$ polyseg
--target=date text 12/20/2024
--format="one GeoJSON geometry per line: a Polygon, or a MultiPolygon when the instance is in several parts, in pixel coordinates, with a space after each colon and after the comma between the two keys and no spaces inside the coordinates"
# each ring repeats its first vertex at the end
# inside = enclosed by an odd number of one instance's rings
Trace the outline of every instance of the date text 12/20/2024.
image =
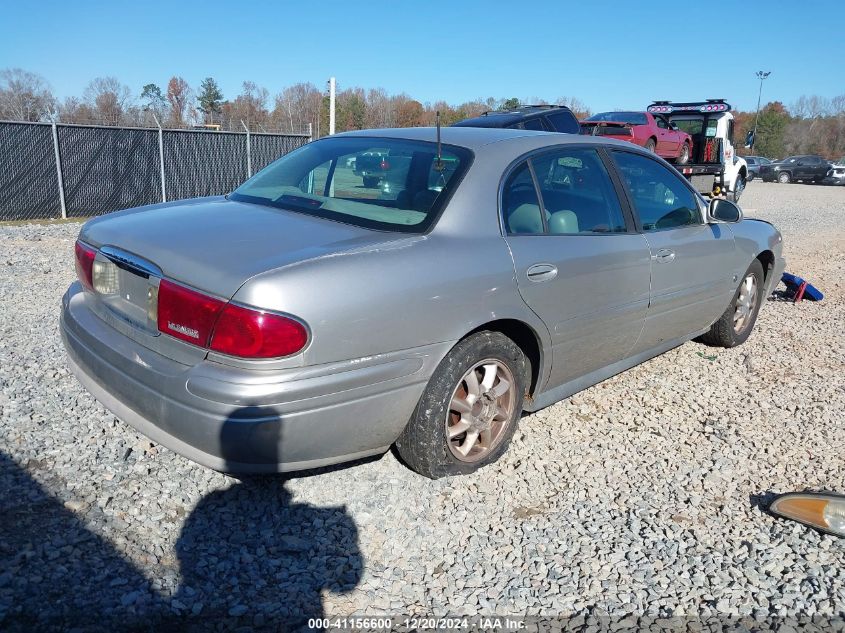
{"type": "Polygon", "coordinates": [[[511,617],[485,616],[474,616],[472,617],[405,617],[401,618],[379,617],[359,617],[313,618],[308,620],[308,628],[312,630],[347,631],[426,631],[444,631],[448,630],[497,632],[502,631],[520,631],[525,629],[525,621],[519,618],[511,617]]]}

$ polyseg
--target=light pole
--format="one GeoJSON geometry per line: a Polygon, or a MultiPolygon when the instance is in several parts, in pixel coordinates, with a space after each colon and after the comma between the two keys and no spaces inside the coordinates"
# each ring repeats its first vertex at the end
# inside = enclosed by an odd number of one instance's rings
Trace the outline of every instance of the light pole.
{"type": "Polygon", "coordinates": [[[754,127],[749,151],[753,154],[753,148],[756,141],[757,124],[758,124],[760,106],[761,100],[762,87],[763,81],[772,73],[769,71],[764,71],[757,71],[756,76],[759,78],[760,82],[758,94],[758,101],[756,110],[754,127]]]}
{"type": "Polygon", "coordinates": [[[330,108],[329,117],[329,135],[335,135],[335,112],[336,90],[336,78],[331,76],[328,82],[330,101],[329,110],[330,108]]]}

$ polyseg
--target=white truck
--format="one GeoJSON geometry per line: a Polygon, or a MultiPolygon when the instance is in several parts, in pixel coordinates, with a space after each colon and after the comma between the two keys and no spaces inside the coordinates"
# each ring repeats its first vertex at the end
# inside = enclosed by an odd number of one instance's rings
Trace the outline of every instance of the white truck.
{"type": "Polygon", "coordinates": [[[693,147],[689,163],[675,167],[690,180],[699,192],[713,196],[725,196],[736,202],[741,196],[747,181],[748,168],[745,160],[737,155],[734,144],[734,118],[730,111],[732,106],[722,99],[708,99],[701,102],[683,102],[655,101],[647,109],[649,113],[662,115],[692,137],[693,147]]]}

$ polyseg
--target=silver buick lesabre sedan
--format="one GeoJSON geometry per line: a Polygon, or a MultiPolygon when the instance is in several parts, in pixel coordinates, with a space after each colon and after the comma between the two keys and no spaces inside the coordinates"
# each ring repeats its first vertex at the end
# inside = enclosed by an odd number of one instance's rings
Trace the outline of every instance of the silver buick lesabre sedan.
{"type": "Polygon", "coordinates": [[[444,128],[440,144],[435,129],[357,131],[313,142],[279,159],[229,195],[163,204],[119,212],[86,222],[75,245],[78,280],[63,297],[61,328],[71,368],[85,387],[114,414],[154,440],[203,465],[227,472],[279,472],[321,466],[381,453],[394,445],[408,466],[429,477],[471,472],[503,455],[523,411],[535,411],[694,338],[728,348],[748,339],[761,305],[783,271],[781,234],[767,222],[742,218],[740,208],[725,199],[703,200],[669,164],[631,144],[591,137],[505,129],[444,128]],[[353,158],[379,156],[377,185],[355,174],[353,158]]]}

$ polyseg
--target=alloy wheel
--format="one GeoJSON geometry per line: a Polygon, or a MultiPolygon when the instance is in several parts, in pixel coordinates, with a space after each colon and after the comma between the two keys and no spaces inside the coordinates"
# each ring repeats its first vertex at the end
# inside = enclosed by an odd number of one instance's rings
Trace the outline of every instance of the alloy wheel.
{"type": "Polygon", "coordinates": [[[511,371],[501,360],[487,359],[477,363],[467,371],[458,383],[452,395],[446,417],[446,431],[449,450],[456,459],[466,462],[475,462],[481,460],[495,448],[506,435],[505,431],[512,420],[515,402],[515,381],[511,371]]]}
{"type": "Polygon", "coordinates": [[[740,288],[740,293],[736,301],[736,306],[733,319],[733,325],[735,333],[741,333],[747,326],[750,322],[758,301],[758,291],[757,278],[752,274],[746,276],[740,288]]]}

